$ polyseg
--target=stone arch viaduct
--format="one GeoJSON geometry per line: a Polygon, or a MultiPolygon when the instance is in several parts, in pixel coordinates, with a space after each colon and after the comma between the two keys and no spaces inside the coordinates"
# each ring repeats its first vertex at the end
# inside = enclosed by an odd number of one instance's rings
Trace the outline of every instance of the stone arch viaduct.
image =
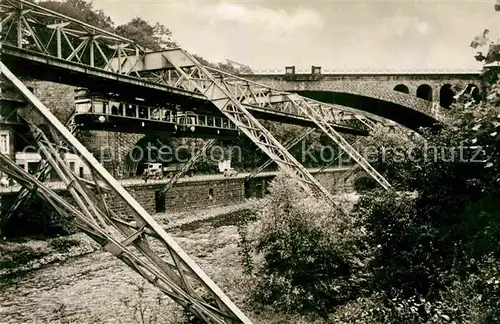
{"type": "Polygon", "coordinates": [[[347,86],[359,90],[356,92],[368,93],[372,90],[391,90],[412,95],[430,101],[439,103],[441,107],[450,108],[453,101],[453,96],[465,90],[472,94],[478,100],[483,92],[483,86],[480,71],[450,71],[446,70],[432,71],[386,71],[374,72],[352,71],[327,71],[327,73],[321,73],[321,68],[313,66],[311,73],[295,73],[295,67],[285,67],[285,73],[279,74],[258,73],[254,74],[245,74],[244,77],[280,90],[300,92],[316,99],[319,92],[339,92],[347,86]]]}

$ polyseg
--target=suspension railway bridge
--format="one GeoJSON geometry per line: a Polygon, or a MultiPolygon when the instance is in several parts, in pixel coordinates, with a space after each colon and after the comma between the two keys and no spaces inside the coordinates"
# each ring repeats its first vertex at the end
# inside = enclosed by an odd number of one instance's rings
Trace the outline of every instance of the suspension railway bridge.
{"type": "MultiPolygon", "coordinates": [[[[391,190],[390,184],[344,139],[343,134],[366,136],[377,125],[400,125],[414,131],[441,122],[432,112],[430,103],[410,95],[393,91],[373,91],[368,95],[352,89],[341,90],[346,94],[389,103],[404,110],[405,114],[394,114],[393,121],[388,120],[392,114],[378,114],[347,105],[328,104],[283,91],[202,65],[191,55],[180,48],[152,51],[130,40],[23,0],[5,0],[0,3],[1,30],[1,110],[4,124],[19,127],[31,134],[26,139],[37,144],[43,158],[35,174],[30,174],[16,164],[10,155],[0,154],[0,171],[5,173],[23,187],[10,207],[2,211],[4,217],[8,217],[27,199],[35,194],[111,253],[180,305],[208,323],[252,323],[240,310],[165,231],[75,137],[79,129],[103,129],[139,127],[175,133],[180,125],[187,124],[201,130],[192,136],[214,137],[222,131],[228,136],[245,135],[284,172],[300,181],[302,187],[313,194],[321,195],[334,202],[332,195],[286,150],[316,128],[334,142],[385,189],[391,190]],[[23,77],[62,83],[87,89],[91,101],[81,101],[67,123],[61,123],[21,81],[23,77]],[[305,127],[303,134],[284,146],[259,122],[258,118],[296,124],[305,127]],[[71,149],[81,157],[91,171],[94,180],[84,180],[72,171],[59,153],[61,149],[71,149]],[[108,205],[100,191],[104,184],[132,209],[131,222],[123,221],[108,205]],[[75,202],[71,205],[44,182],[50,172],[56,172],[75,202]],[[180,122],[173,111],[197,111],[194,119],[184,115],[190,122],[180,122]],[[115,108],[103,104],[112,101],[118,104],[115,108]],[[49,125],[49,129],[40,129],[42,124],[49,125]],[[101,99],[112,94],[114,99],[101,99]]],[[[168,190],[213,143],[213,138],[165,185],[164,191],[168,190]]]]}

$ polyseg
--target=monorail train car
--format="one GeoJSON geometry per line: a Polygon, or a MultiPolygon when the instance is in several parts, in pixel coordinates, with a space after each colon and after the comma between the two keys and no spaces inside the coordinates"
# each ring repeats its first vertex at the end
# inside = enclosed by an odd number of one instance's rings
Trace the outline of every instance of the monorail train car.
{"type": "Polygon", "coordinates": [[[83,92],[75,96],[75,123],[84,129],[120,132],[143,133],[162,132],[177,137],[192,137],[215,138],[233,137],[241,135],[235,126],[228,118],[217,116],[203,115],[190,111],[181,111],[180,107],[170,106],[147,105],[139,99],[124,102],[118,96],[97,94],[83,92]]]}

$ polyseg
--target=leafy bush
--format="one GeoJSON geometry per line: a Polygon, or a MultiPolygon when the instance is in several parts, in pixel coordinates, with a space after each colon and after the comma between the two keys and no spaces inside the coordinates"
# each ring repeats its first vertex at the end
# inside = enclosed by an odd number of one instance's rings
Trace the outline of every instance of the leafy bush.
{"type": "Polygon", "coordinates": [[[498,291],[491,278],[498,278],[497,270],[500,266],[500,201],[499,197],[500,175],[500,111],[496,94],[491,101],[476,105],[468,103],[457,103],[454,108],[455,119],[439,132],[424,132],[422,138],[413,142],[388,134],[379,134],[372,144],[379,146],[378,159],[374,164],[399,192],[390,193],[372,188],[361,178],[357,183],[367,192],[355,207],[355,214],[364,218],[368,234],[367,243],[376,250],[369,268],[373,275],[372,290],[380,294],[386,309],[384,316],[392,322],[498,322],[498,291]],[[396,147],[401,152],[408,152],[411,146],[412,155],[400,156],[394,154],[396,147]]]}
{"type": "Polygon", "coordinates": [[[252,262],[253,273],[257,278],[257,286],[254,299],[261,305],[266,305],[276,310],[320,315],[326,318],[333,308],[359,296],[367,279],[363,275],[364,260],[367,256],[360,252],[357,243],[363,235],[362,229],[356,229],[354,221],[340,215],[331,205],[310,196],[308,192],[302,191],[296,180],[279,175],[269,187],[270,194],[256,205],[254,209],[258,220],[251,224],[243,240],[242,248],[252,245],[253,257],[248,259],[249,249],[243,250],[242,254],[247,256],[246,263],[252,262]]]}

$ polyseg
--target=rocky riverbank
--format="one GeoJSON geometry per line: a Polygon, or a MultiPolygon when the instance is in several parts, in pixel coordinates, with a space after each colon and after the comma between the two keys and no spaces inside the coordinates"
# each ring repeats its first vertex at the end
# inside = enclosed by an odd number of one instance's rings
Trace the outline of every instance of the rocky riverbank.
{"type": "MultiPolygon", "coordinates": [[[[99,246],[87,236],[81,233],[53,238],[41,239],[27,238],[14,241],[0,241],[0,276],[8,275],[38,269],[42,267],[56,262],[60,262],[99,250],[99,246]]],[[[158,214],[153,217],[166,229],[172,229],[188,225],[194,223],[230,214],[246,209],[250,206],[251,200],[244,203],[232,206],[219,207],[203,210],[186,212],[158,214]]]]}
{"type": "Polygon", "coordinates": [[[81,233],[71,235],[41,240],[30,239],[24,242],[0,242],[0,276],[38,269],[51,263],[64,261],[70,258],[87,254],[97,250],[100,247],[88,237],[81,233]]]}

